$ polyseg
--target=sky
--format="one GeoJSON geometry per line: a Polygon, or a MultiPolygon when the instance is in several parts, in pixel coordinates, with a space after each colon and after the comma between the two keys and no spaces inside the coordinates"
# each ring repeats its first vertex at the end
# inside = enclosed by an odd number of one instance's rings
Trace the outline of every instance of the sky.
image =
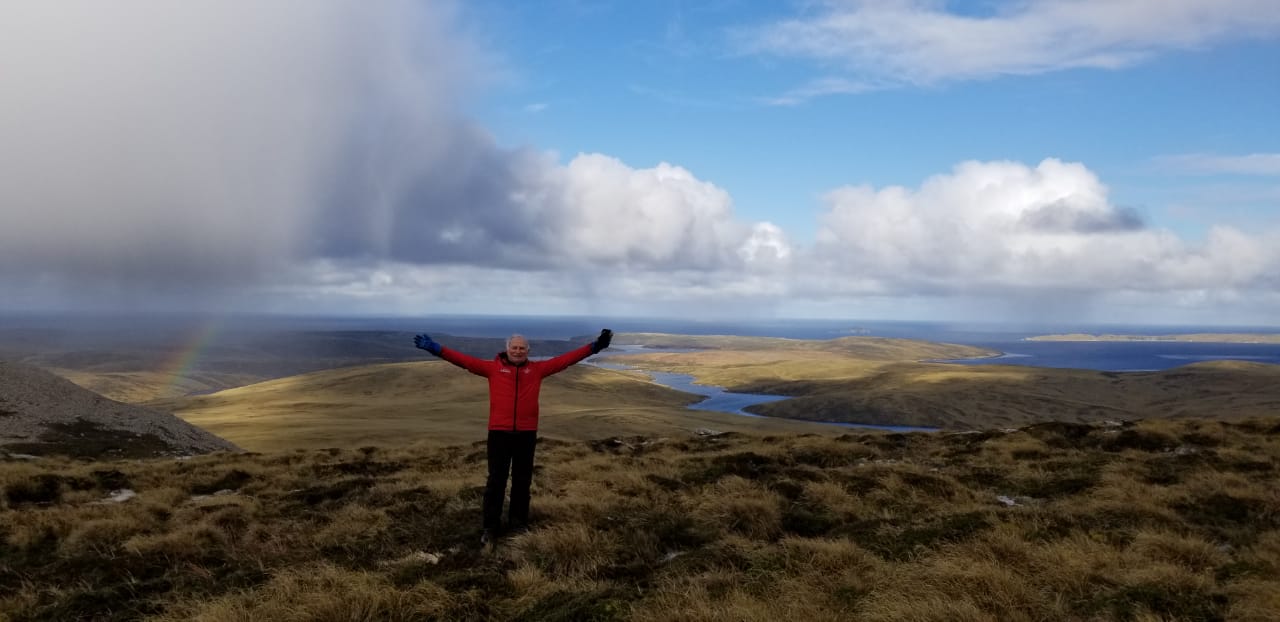
{"type": "Polygon", "coordinates": [[[475,314],[902,320],[1280,326],[1280,0],[818,0],[777,2],[652,0],[434,1],[63,0],[0,5],[0,312],[171,311],[400,316],[475,314]]]}

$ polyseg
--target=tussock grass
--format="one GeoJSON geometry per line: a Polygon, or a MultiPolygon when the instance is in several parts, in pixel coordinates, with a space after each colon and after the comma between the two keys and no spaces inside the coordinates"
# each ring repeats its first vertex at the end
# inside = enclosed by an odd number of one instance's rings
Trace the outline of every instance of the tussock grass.
{"type": "Polygon", "coordinates": [[[154,619],[175,622],[193,620],[204,622],[247,622],[253,620],[271,620],[304,622],[318,620],[372,621],[379,620],[406,622],[440,617],[445,611],[451,597],[442,587],[426,582],[403,587],[394,585],[384,575],[346,569],[323,562],[284,570],[252,592],[244,591],[228,594],[210,601],[189,601],[178,603],[169,612],[154,619]]]}
{"type": "Polygon", "coordinates": [[[1280,430],[1274,418],[1236,421],[1152,420],[1123,425],[1041,424],[1017,430],[924,434],[637,436],[540,443],[530,531],[507,536],[492,552],[478,546],[484,472],[483,445],[363,447],[136,461],[0,461],[0,611],[6,620],[576,620],[1274,620],[1280,612],[1280,430]],[[139,493],[125,502],[106,501],[121,487],[139,493]]]}

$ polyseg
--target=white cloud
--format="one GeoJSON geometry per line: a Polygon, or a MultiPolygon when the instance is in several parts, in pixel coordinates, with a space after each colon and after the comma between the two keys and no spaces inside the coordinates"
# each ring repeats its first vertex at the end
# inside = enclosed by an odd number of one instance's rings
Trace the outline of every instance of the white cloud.
{"type": "Polygon", "coordinates": [[[792,247],[785,233],[775,225],[766,222],[756,224],[752,229],[750,237],[738,248],[738,256],[749,264],[763,269],[784,267],[792,256],[792,247]]]}
{"type": "Polygon", "coordinates": [[[1280,290],[1280,234],[1215,227],[1202,242],[1191,243],[1166,230],[1150,227],[1136,213],[1111,204],[1106,186],[1085,165],[1048,159],[1033,167],[1017,162],[966,162],[913,188],[853,186],[831,190],[813,247],[797,247],[772,223],[745,224],[734,219],[728,193],[671,164],[637,170],[606,156],[591,153],[560,167],[544,156],[541,169],[513,203],[547,225],[533,242],[550,259],[540,267],[373,262],[366,264],[320,263],[302,290],[394,309],[463,312],[499,307],[546,313],[698,313],[726,315],[810,312],[814,309],[916,309],[943,304],[956,312],[994,306],[1008,316],[1079,321],[1094,303],[1138,307],[1141,300],[1183,313],[1205,313],[1203,306],[1231,304],[1241,313],[1254,313],[1280,290]]]}
{"type": "MultiPolygon", "coordinates": [[[[1273,0],[1033,0],[998,5],[994,14],[978,16],[963,15],[947,11],[942,3],[931,0],[900,0],[889,2],[822,2],[812,15],[739,32],[739,43],[749,51],[818,60],[844,68],[863,78],[922,84],[1014,74],[1034,74],[1072,68],[1114,68],[1132,65],[1154,54],[1250,37],[1273,37],[1280,33],[1280,14],[1273,0]]],[[[813,95],[825,92],[814,86],[813,95]]]]}
{"type": "Polygon", "coordinates": [[[546,217],[558,226],[547,233],[546,247],[559,249],[567,263],[655,269],[719,269],[734,266],[742,260],[738,251],[753,240],[751,228],[734,218],[730,194],[713,184],[698,179],[685,169],[665,163],[649,169],[634,169],[613,158],[598,154],[588,154],[576,157],[564,168],[553,171],[555,195],[541,206],[559,212],[546,217]]]}
{"type": "Polygon", "coordinates": [[[1256,153],[1243,155],[1186,154],[1160,157],[1155,160],[1159,165],[1179,172],[1201,174],[1227,174],[1269,176],[1280,176],[1280,153],[1256,153]]]}
{"type": "Polygon", "coordinates": [[[815,98],[833,95],[842,95],[862,93],[885,88],[889,84],[882,82],[872,82],[835,76],[829,76],[813,80],[806,84],[791,90],[779,96],[762,98],[763,103],[776,106],[791,106],[798,105],[815,98]]]}
{"type": "Polygon", "coordinates": [[[949,173],[928,179],[919,189],[847,187],[830,192],[812,258],[823,267],[805,273],[824,275],[808,285],[812,291],[1006,295],[1052,290],[1094,294],[1122,291],[1165,292],[1191,290],[1274,290],[1278,285],[1270,275],[1280,272],[1280,236],[1259,233],[1250,235],[1229,227],[1214,228],[1202,244],[1187,243],[1168,231],[1145,227],[1136,214],[1112,205],[1100,180],[1083,165],[1047,159],[1034,168],[1014,162],[965,162],[949,173]]]}

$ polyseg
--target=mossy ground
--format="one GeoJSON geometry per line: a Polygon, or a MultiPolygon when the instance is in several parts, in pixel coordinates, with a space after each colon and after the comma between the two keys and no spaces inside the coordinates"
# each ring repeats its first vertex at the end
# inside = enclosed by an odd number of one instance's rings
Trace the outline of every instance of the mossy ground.
{"type": "Polygon", "coordinates": [[[494,619],[540,620],[1273,620],[1280,608],[1280,426],[1273,418],[1228,422],[1200,420],[1147,421],[1123,426],[1043,424],[1014,431],[947,433],[610,438],[591,442],[544,439],[539,446],[531,529],[483,550],[478,541],[484,467],[483,446],[324,449],[277,453],[90,462],[55,459],[0,461],[0,613],[9,620],[439,620],[494,619]],[[126,487],[139,495],[125,502],[106,502],[109,493],[126,487]]]}

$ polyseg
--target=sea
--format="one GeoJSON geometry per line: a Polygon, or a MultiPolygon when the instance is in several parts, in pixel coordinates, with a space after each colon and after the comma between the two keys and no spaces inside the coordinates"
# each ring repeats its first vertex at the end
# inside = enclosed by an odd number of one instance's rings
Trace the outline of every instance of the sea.
{"type": "Polygon", "coordinates": [[[1212,343],[1162,341],[1066,342],[1025,340],[1030,337],[1053,334],[1075,334],[1162,335],[1204,333],[1280,334],[1280,327],[1220,326],[1065,325],[833,320],[723,320],[715,321],[672,319],[628,318],[448,316],[408,320],[397,318],[385,321],[407,330],[424,330],[464,336],[503,336],[517,332],[533,337],[558,339],[593,336],[604,326],[619,332],[660,332],[682,334],[756,336],[802,339],[827,339],[854,335],[914,339],[976,346],[1002,353],[991,358],[957,360],[952,362],[969,365],[995,364],[1111,371],[1157,371],[1201,361],[1233,360],[1280,364],[1280,344],[1212,343]]]}

